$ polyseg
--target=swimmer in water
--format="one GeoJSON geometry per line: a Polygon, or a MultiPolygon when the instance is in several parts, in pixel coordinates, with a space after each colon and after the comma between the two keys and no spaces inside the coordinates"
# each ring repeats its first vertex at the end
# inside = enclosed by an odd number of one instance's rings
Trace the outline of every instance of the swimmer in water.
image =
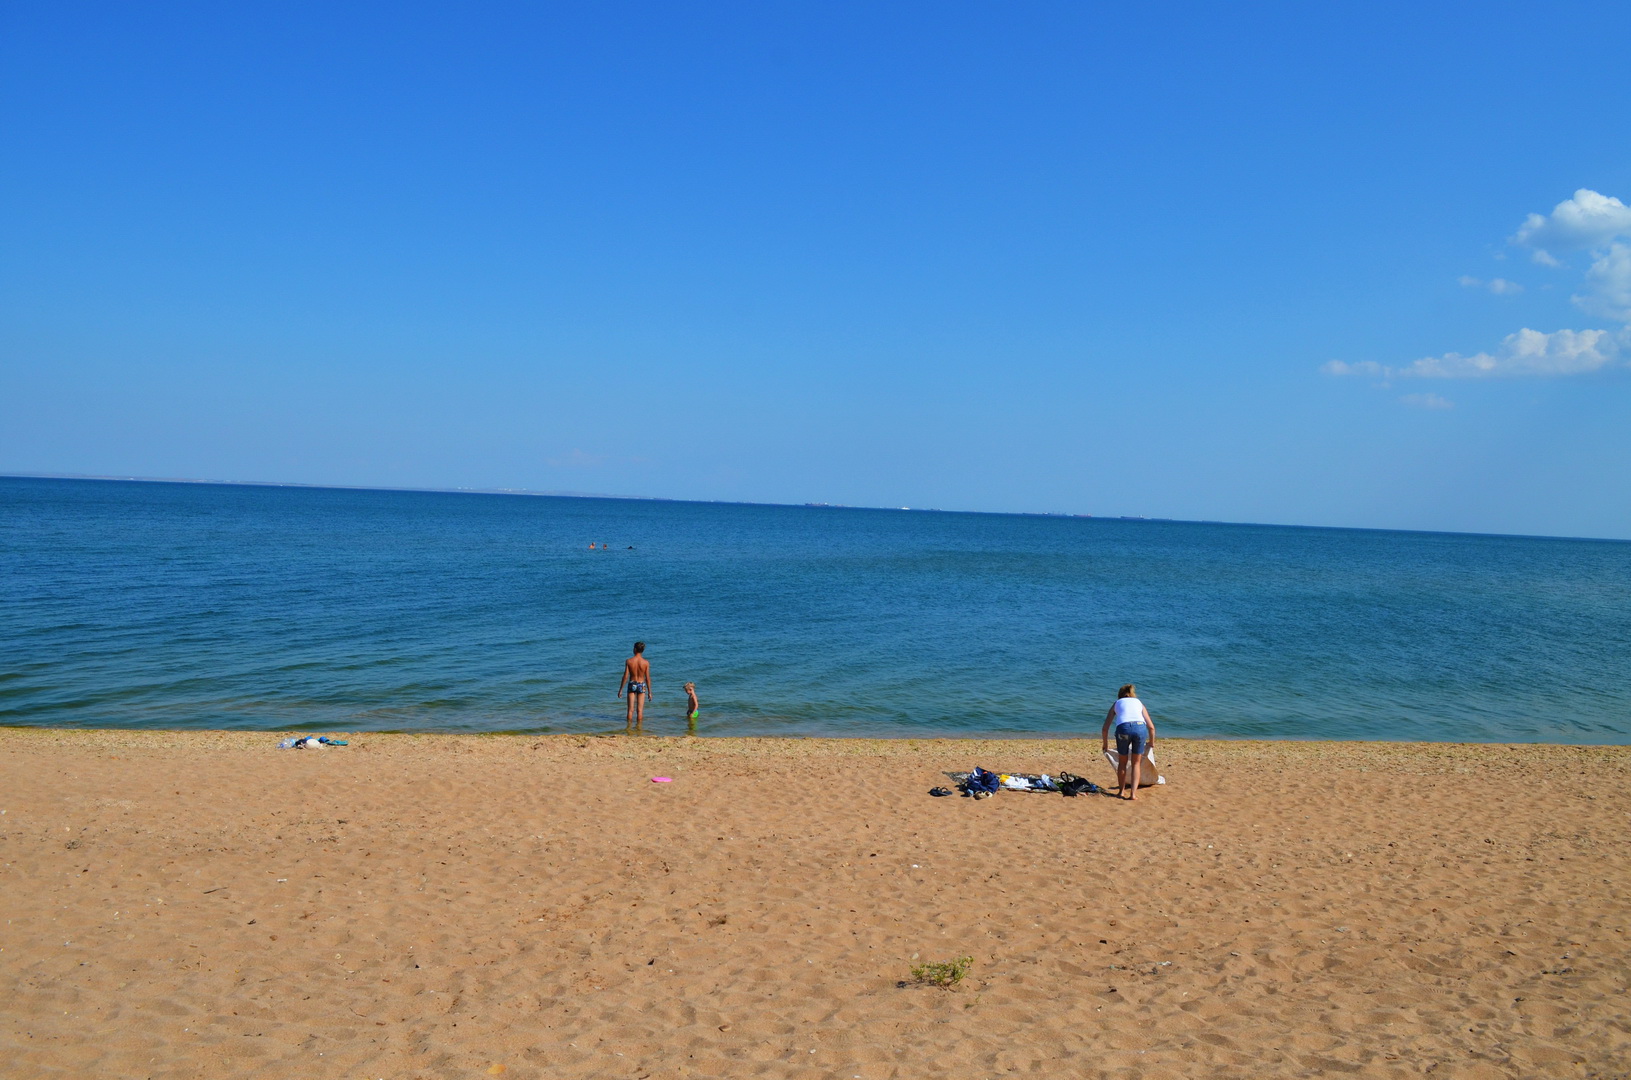
{"type": "Polygon", "coordinates": [[[696,693],[694,682],[687,682],[682,686],[687,696],[687,706],[686,704],[688,726],[687,735],[695,735],[699,708],[699,703],[696,693]]]}

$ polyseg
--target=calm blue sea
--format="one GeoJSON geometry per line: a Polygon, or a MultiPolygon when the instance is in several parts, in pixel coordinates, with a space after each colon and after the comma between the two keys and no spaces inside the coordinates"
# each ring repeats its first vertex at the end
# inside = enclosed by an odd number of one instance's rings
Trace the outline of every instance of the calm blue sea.
{"type": "Polygon", "coordinates": [[[1095,733],[1119,683],[1135,681],[1165,735],[1223,737],[1625,743],[1631,735],[1631,543],[1165,522],[521,496],[0,478],[0,723],[18,725],[273,729],[600,732],[622,729],[623,705],[612,696],[632,641],[647,640],[656,690],[648,731],[683,732],[681,682],[695,680],[703,703],[700,734],[921,736],[1095,733]]]}

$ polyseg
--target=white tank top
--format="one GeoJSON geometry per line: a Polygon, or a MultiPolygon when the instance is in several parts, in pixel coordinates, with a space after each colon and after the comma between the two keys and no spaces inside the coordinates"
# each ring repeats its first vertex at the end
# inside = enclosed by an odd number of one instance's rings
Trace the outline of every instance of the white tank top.
{"type": "Polygon", "coordinates": [[[1143,706],[1140,700],[1135,697],[1118,698],[1115,703],[1115,721],[1112,728],[1118,727],[1122,724],[1135,722],[1144,723],[1145,719],[1143,706]]]}

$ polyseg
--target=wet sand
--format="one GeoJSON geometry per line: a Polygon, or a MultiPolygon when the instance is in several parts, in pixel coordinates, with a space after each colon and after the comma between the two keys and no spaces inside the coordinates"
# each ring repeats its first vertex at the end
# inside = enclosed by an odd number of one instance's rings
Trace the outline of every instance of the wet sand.
{"type": "Polygon", "coordinates": [[[1611,1077],[1630,1073],[1631,748],[1162,741],[1164,785],[1134,803],[1007,792],[985,801],[926,796],[945,770],[1069,771],[1108,780],[1096,739],[1082,742],[793,740],[357,735],[342,749],[280,752],[269,734],[0,730],[0,1074],[9,1077],[516,1077],[992,1077],[1006,1075],[1144,1077],[1611,1077]],[[950,990],[911,983],[913,964],[972,956],[968,977],[950,990]]]}

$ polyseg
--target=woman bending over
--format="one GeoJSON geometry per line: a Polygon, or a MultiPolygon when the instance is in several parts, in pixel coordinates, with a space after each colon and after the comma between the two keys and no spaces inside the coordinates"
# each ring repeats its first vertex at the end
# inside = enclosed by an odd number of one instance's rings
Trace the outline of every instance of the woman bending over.
{"type": "Polygon", "coordinates": [[[1155,739],[1155,727],[1148,711],[1136,695],[1136,688],[1132,683],[1120,687],[1117,699],[1108,712],[1101,733],[1102,747],[1107,753],[1112,730],[1116,741],[1118,790],[1117,797],[1130,787],[1129,801],[1136,800],[1144,754],[1153,747],[1155,739]]]}

